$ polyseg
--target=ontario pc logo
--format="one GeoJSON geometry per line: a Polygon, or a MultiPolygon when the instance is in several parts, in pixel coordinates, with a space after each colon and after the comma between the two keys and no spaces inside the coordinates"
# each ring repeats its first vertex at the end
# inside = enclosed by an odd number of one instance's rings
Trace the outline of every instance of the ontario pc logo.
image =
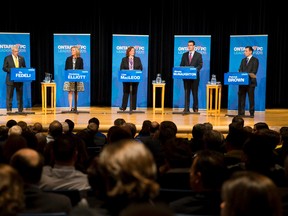
{"type": "Polygon", "coordinates": [[[59,53],[69,53],[71,52],[71,48],[75,46],[76,47],[79,49],[80,53],[85,53],[87,52],[86,48],[87,49],[86,45],[80,45],[82,44],[74,45],[61,45],[61,44],[57,46],[58,52],[59,53]]]}
{"type": "MultiPolygon", "coordinates": [[[[202,55],[206,55],[207,53],[207,47],[203,46],[195,46],[194,50],[202,54],[202,55]]],[[[188,47],[184,46],[186,47],[178,47],[177,52],[178,54],[182,54],[186,52],[188,52],[188,47]]]]}
{"type": "MultiPolygon", "coordinates": [[[[253,51],[253,55],[263,55],[264,51],[264,48],[263,47],[254,45],[253,47],[252,45],[253,51]]],[[[234,47],[233,50],[234,55],[244,55],[245,47],[234,47]]]]}
{"type": "Polygon", "coordinates": [[[0,44],[0,52],[11,52],[12,47],[16,46],[18,49],[20,54],[21,53],[26,52],[26,44],[0,44]]]}
{"type": "MultiPolygon", "coordinates": [[[[132,46],[134,47],[136,55],[137,54],[145,54],[145,47],[143,46],[137,45],[132,46]]],[[[117,46],[116,47],[116,53],[123,53],[125,54],[127,49],[128,49],[129,46],[121,45],[117,46]]]]}

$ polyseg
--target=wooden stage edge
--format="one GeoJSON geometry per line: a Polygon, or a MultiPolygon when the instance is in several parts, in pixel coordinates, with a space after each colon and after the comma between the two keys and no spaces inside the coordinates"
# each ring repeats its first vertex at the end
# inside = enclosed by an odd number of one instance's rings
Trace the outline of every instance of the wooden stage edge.
{"type": "MultiPolygon", "coordinates": [[[[227,134],[229,124],[231,123],[232,117],[225,116],[228,114],[231,115],[236,115],[238,111],[227,111],[226,109],[222,109],[219,116],[215,116],[207,115],[206,110],[199,110],[200,114],[189,114],[185,115],[179,114],[172,114],[178,111],[180,112],[184,109],[179,109],[165,108],[164,114],[157,112],[153,114],[153,108],[138,108],[137,111],[143,111],[143,113],[119,113],[119,108],[113,107],[79,107],[77,111],[86,111],[89,113],[62,113],[62,111],[67,111],[67,108],[57,108],[55,113],[51,112],[46,114],[42,113],[41,106],[29,109],[24,109],[24,112],[35,112],[35,114],[21,115],[6,115],[6,109],[0,109],[0,125],[5,125],[8,120],[13,119],[17,121],[24,121],[31,125],[37,122],[41,122],[46,131],[51,121],[56,120],[62,122],[66,119],[71,119],[75,124],[75,131],[83,129],[87,126],[88,120],[93,117],[97,117],[100,122],[100,131],[107,133],[108,129],[113,125],[115,119],[122,118],[126,120],[126,122],[130,122],[135,124],[138,132],[141,128],[143,120],[148,120],[160,122],[167,120],[168,121],[172,121],[177,125],[178,133],[188,137],[191,136],[191,131],[193,126],[198,123],[211,122],[215,129],[227,134]]],[[[254,124],[258,122],[266,122],[270,127],[270,128],[278,131],[282,126],[288,126],[288,109],[267,109],[262,112],[255,112],[255,118],[244,118],[245,126],[249,126],[253,127],[254,124]]],[[[17,111],[17,109],[13,109],[13,111],[17,111]]],[[[247,116],[249,114],[246,110],[247,116]]]]}

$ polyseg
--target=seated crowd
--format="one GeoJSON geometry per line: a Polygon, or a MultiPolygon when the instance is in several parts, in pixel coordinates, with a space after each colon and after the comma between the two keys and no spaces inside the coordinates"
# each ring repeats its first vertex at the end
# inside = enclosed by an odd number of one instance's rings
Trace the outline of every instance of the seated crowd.
{"type": "Polygon", "coordinates": [[[237,116],[231,120],[227,136],[214,129],[211,123],[199,123],[192,126],[192,139],[177,137],[177,125],[171,121],[156,122],[144,121],[138,134],[135,124],[117,118],[106,134],[99,132],[100,121],[94,117],[89,120],[85,129],[75,132],[73,120],[67,119],[63,123],[55,120],[50,123],[48,132],[44,132],[41,122],[30,126],[24,121],[9,120],[5,125],[0,126],[0,216],[19,216],[23,213],[49,213],[62,212],[68,215],[95,215],[128,216],[145,215],[170,216],[179,214],[192,215],[268,215],[279,216],[288,214],[288,127],[283,127],[278,131],[273,130],[264,122],[258,122],[253,127],[245,126],[243,117],[237,116]]]}

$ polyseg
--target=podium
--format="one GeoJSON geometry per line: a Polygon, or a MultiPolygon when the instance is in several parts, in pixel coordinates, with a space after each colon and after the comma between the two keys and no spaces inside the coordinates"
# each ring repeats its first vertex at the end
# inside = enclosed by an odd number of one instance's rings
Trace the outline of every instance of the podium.
{"type": "MultiPolygon", "coordinates": [[[[10,77],[11,81],[18,82],[31,82],[35,80],[35,68],[11,68],[11,75],[10,77]]],[[[20,115],[35,114],[35,112],[27,112],[21,111],[23,112],[10,112],[6,114],[8,115],[20,115]]],[[[22,96],[23,98],[23,95],[22,96]]]]}
{"type": "MultiPolygon", "coordinates": [[[[173,67],[173,79],[197,79],[197,71],[195,67],[183,66],[179,66],[181,67],[173,67]]],[[[198,112],[185,112],[181,111],[179,112],[173,111],[172,114],[180,114],[184,115],[191,114],[201,114],[198,112]]]]}
{"type": "Polygon", "coordinates": [[[70,82],[74,82],[75,84],[74,101],[74,110],[72,111],[63,111],[60,113],[73,113],[77,114],[82,113],[89,113],[89,111],[79,111],[77,107],[77,96],[76,98],[77,92],[77,83],[80,82],[88,82],[90,79],[90,73],[86,70],[65,70],[65,77],[64,81],[70,82]]]}
{"type": "MultiPolygon", "coordinates": [[[[249,81],[250,77],[249,78],[249,73],[245,72],[228,72],[224,74],[224,85],[249,85],[249,81]]],[[[225,114],[225,116],[232,117],[233,117],[238,115],[225,114]]],[[[247,116],[245,115],[240,117],[247,117],[251,118],[250,114],[249,116],[247,116]]]]}
{"type": "Polygon", "coordinates": [[[135,82],[141,82],[142,80],[142,71],[140,70],[120,70],[118,73],[118,80],[123,83],[123,82],[127,82],[130,83],[130,106],[128,111],[117,111],[117,113],[126,113],[130,114],[135,113],[144,113],[144,111],[137,111],[132,109],[132,83],[135,82]]]}

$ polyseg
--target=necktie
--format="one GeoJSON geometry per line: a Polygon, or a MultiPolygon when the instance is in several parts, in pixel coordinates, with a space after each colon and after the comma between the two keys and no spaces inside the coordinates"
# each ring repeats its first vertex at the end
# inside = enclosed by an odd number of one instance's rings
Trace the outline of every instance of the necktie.
{"type": "Polygon", "coordinates": [[[246,59],[246,66],[248,64],[249,60],[248,56],[246,59]]]}
{"type": "Polygon", "coordinates": [[[15,57],[14,59],[14,63],[16,68],[19,68],[19,63],[18,58],[15,57]]]}
{"type": "Polygon", "coordinates": [[[189,65],[191,63],[192,59],[192,53],[189,53],[189,65]]]}

